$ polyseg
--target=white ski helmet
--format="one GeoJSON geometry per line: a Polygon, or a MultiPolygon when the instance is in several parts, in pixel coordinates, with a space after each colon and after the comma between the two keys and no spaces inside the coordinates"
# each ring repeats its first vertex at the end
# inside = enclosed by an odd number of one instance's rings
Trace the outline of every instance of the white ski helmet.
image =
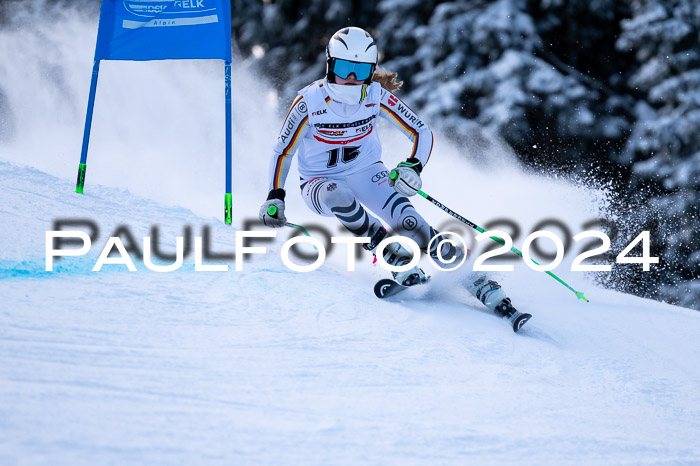
{"type": "Polygon", "coordinates": [[[378,49],[371,35],[363,29],[356,27],[346,27],[336,32],[330,39],[326,49],[327,55],[327,67],[326,72],[329,83],[335,83],[336,75],[346,79],[351,73],[355,74],[357,80],[362,81],[366,84],[370,84],[378,61],[378,49]]]}

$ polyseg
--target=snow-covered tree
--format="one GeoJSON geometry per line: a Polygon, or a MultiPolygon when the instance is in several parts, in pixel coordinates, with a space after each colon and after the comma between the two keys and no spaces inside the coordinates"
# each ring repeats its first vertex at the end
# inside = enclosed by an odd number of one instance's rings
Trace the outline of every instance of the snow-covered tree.
{"type": "Polygon", "coordinates": [[[663,258],[654,272],[641,274],[636,281],[613,276],[614,284],[637,293],[700,308],[700,225],[698,221],[700,169],[700,9],[696,0],[464,0],[458,1],[382,0],[378,1],[292,0],[233,0],[233,34],[240,53],[280,91],[281,102],[289,102],[298,89],[325,72],[324,47],[332,33],[344,26],[357,25],[371,32],[379,44],[381,66],[397,72],[405,84],[400,94],[436,128],[457,141],[482,150],[483,159],[488,160],[489,133],[508,142],[526,164],[542,170],[583,174],[618,187],[618,221],[631,234],[642,229],[653,229],[654,250],[663,258]]]}
{"type": "Polygon", "coordinates": [[[631,223],[636,218],[652,219],[648,224],[654,228],[655,239],[661,246],[661,266],[658,273],[645,278],[643,282],[657,281],[659,297],[688,306],[697,306],[700,292],[700,7],[695,0],[667,0],[663,1],[631,1],[632,18],[622,22],[622,33],[617,41],[617,49],[634,53],[635,63],[627,85],[642,97],[635,107],[636,123],[624,149],[614,157],[617,161],[631,168],[630,194],[639,200],[639,211],[627,217],[631,223]]]}

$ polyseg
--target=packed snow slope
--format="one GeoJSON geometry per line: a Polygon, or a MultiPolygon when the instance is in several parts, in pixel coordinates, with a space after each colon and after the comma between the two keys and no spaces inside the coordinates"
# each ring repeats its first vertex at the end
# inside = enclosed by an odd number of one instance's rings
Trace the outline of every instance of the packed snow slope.
{"type": "Polygon", "coordinates": [[[137,238],[149,233],[138,229],[157,218],[166,251],[173,251],[173,238],[188,224],[197,232],[209,224],[216,253],[234,250],[234,229],[179,208],[166,207],[121,190],[96,186],[83,197],[72,192],[73,182],[5,162],[0,163],[0,240],[5,258],[0,264],[0,464],[123,464],[127,463],[326,464],[698,464],[700,422],[700,313],[591,287],[589,305],[556,291],[555,283],[526,270],[516,275],[536,275],[530,280],[507,280],[508,291],[520,308],[536,316],[516,335],[505,322],[482,310],[477,302],[436,275],[434,283],[391,302],[376,300],[370,286],[381,272],[349,273],[331,264],[309,273],[291,272],[280,263],[278,240],[267,253],[245,263],[241,272],[195,272],[191,257],[176,273],[151,273],[137,260],[137,272],[127,272],[124,266],[106,265],[101,272],[90,272],[108,234],[117,224],[128,225],[137,238]],[[104,232],[87,257],[63,258],[53,273],[43,272],[44,231],[52,229],[51,218],[82,218],[92,217],[104,232]]]}
{"type": "MultiPolygon", "coordinates": [[[[188,228],[198,237],[209,227],[212,252],[231,254],[235,248],[235,236],[256,213],[266,194],[268,157],[286,105],[240,62],[234,72],[234,225],[221,223],[224,180],[223,67],[220,62],[102,63],[84,196],[73,193],[96,33],[96,13],[56,8],[50,18],[32,9],[0,31],[0,52],[9,66],[0,67],[0,343],[0,464],[192,463],[259,464],[697,464],[700,459],[700,313],[597,288],[582,275],[568,270],[581,245],[573,245],[556,273],[591,298],[586,304],[552,279],[515,261],[516,269],[499,279],[518,308],[535,316],[518,335],[455,284],[459,273],[435,273],[429,286],[412,289],[393,301],[378,301],[370,291],[375,280],[387,274],[363,257],[356,272],[346,272],[340,249],[318,270],[307,273],[290,272],[279,257],[283,241],[295,232],[284,228],[265,253],[245,262],[241,272],[229,261],[229,272],[195,272],[192,254],[175,273],[154,273],[135,257],[136,273],[116,264],[91,272],[107,237],[120,228],[129,230],[137,244],[157,226],[163,251],[173,252],[176,237],[188,228]],[[60,219],[88,219],[100,227],[89,255],[58,260],[52,273],[45,271],[45,234],[60,219]]],[[[520,242],[542,219],[557,218],[575,234],[598,216],[606,193],[525,172],[494,141],[477,149],[451,146],[438,134],[433,155],[424,173],[424,190],[480,225],[504,217],[520,226],[520,242]]],[[[315,217],[304,207],[291,175],[287,211],[291,221],[341,234],[334,222],[315,217]]],[[[385,130],[381,133],[388,165],[401,161],[410,149],[408,141],[385,130]]],[[[420,198],[415,205],[434,226],[468,232],[420,198]]]]}

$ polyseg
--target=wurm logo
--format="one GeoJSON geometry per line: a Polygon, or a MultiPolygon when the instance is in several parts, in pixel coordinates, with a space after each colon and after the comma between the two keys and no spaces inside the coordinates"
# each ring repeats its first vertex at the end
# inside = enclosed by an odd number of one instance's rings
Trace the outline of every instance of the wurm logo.
{"type": "Polygon", "coordinates": [[[399,103],[398,109],[401,114],[408,120],[412,123],[419,128],[423,128],[424,124],[412,111],[405,106],[399,103]]]}
{"type": "Polygon", "coordinates": [[[176,26],[205,24],[218,22],[218,17],[215,13],[217,9],[210,5],[211,0],[123,0],[124,10],[134,16],[139,17],[142,21],[123,20],[122,26],[127,29],[133,29],[141,27],[176,26]]]}

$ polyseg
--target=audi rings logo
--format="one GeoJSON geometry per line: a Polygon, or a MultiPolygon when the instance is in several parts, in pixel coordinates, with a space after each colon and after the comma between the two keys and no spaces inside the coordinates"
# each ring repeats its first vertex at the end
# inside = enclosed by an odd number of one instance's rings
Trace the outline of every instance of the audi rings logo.
{"type": "Polygon", "coordinates": [[[383,179],[387,177],[389,173],[387,170],[385,170],[375,174],[372,178],[372,182],[378,182],[383,179]]]}

